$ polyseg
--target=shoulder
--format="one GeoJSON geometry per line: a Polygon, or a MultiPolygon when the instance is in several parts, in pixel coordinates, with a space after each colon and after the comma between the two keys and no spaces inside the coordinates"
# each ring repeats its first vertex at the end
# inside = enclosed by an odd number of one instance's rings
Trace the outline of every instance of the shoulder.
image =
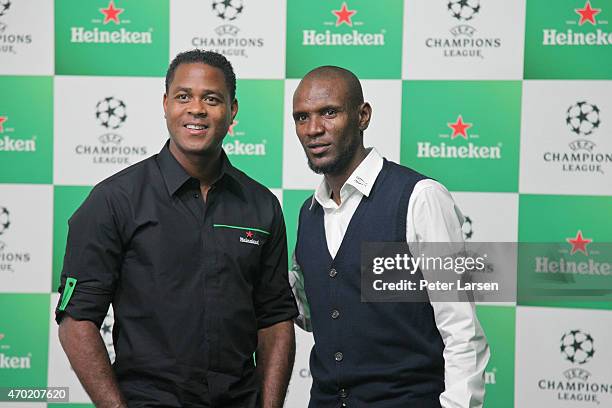
{"type": "Polygon", "coordinates": [[[141,188],[152,185],[149,179],[156,173],[156,166],[155,155],[130,166],[118,172],[103,180],[94,186],[86,200],[84,205],[92,205],[97,208],[104,206],[113,209],[129,204],[136,191],[141,188]]]}
{"type": "Polygon", "coordinates": [[[246,201],[260,207],[267,207],[272,206],[280,211],[280,204],[278,198],[270,189],[246,174],[242,171],[234,167],[232,176],[233,175],[239,183],[245,196],[246,201]]]}
{"type": "Polygon", "coordinates": [[[94,189],[99,189],[108,193],[117,192],[133,186],[142,184],[144,182],[149,178],[153,171],[157,169],[156,158],[157,154],[132,165],[114,174],[103,180],[94,187],[94,189]]]}

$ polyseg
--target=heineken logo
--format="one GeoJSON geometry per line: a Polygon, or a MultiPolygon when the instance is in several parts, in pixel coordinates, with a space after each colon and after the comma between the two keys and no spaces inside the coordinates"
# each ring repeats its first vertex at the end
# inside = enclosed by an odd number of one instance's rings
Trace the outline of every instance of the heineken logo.
{"type": "Polygon", "coordinates": [[[232,123],[229,127],[228,130],[228,134],[231,136],[236,136],[234,128],[239,122],[235,120],[234,119],[232,123]]]}
{"type": "Polygon", "coordinates": [[[447,7],[451,17],[461,24],[453,26],[449,29],[450,36],[430,37],[425,40],[425,46],[428,48],[441,50],[443,56],[453,58],[485,58],[484,53],[486,49],[500,48],[502,44],[501,37],[481,36],[477,35],[478,30],[475,26],[467,23],[472,21],[478,14],[481,8],[480,4],[480,0],[448,0],[447,7]]]}
{"type": "Polygon", "coordinates": [[[466,130],[472,127],[472,123],[464,123],[461,115],[459,115],[457,119],[454,123],[447,123],[447,126],[453,130],[453,132],[451,135],[451,140],[457,137],[461,136],[467,140],[468,138],[466,130]]]}
{"type": "Polygon", "coordinates": [[[590,31],[583,28],[594,27],[602,25],[608,25],[607,21],[597,20],[599,14],[602,13],[602,9],[593,7],[590,0],[587,0],[582,8],[575,8],[573,11],[578,18],[574,18],[565,22],[565,26],[576,27],[584,27],[578,31],[568,28],[564,30],[558,30],[554,28],[547,28],[543,29],[542,45],[551,46],[581,46],[585,45],[592,46],[612,45],[612,33],[598,28],[590,31]]]}
{"type": "Polygon", "coordinates": [[[353,26],[352,20],[352,16],[358,12],[355,10],[349,10],[346,2],[343,2],[340,10],[334,10],[330,11],[337,17],[335,25],[337,27],[343,24],[345,24],[351,27],[353,26]]]}
{"type": "Polygon", "coordinates": [[[587,245],[591,243],[594,240],[590,239],[583,238],[582,231],[579,229],[575,237],[566,238],[566,240],[571,246],[570,255],[574,255],[577,252],[581,252],[588,256],[587,245]]]}
{"type": "Polygon", "coordinates": [[[578,23],[580,27],[587,22],[593,25],[597,25],[595,16],[601,13],[601,9],[593,9],[591,5],[590,0],[588,0],[582,9],[577,8],[573,10],[581,17],[578,23]]]}
{"type": "MultiPolygon", "coordinates": [[[[31,353],[28,353],[24,356],[17,356],[5,354],[4,352],[0,352],[0,369],[31,369],[31,353]]],[[[9,352],[7,351],[11,349],[11,346],[7,344],[3,344],[0,346],[0,350],[9,352]]],[[[0,341],[5,338],[5,334],[1,333],[0,336],[0,341]]]]}
{"type": "Polygon", "coordinates": [[[115,131],[123,126],[127,120],[127,105],[123,100],[112,96],[107,96],[97,102],[94,112],[94,116],[98,124],[108,132],[102,134],[97,137],[99,144],[79,144],[75,146],[75,154],[82,156],[90,156],[93,164],[115,164],[128,165],[132,163],[132,159],[140,160],[147,155],[147,146],[136,146],[122,145],[122,141],[126,138],[115,131]]]}
{"type": "Polygon", "coordinates": [[[550,163],[557,163],[561,165],[561,171],[568,172],[599,173],[604,175],[604,170],[603,166],[612,162],[612,152],[604,152],[599,150],[595,142],[586,138],[593,135],[600,127],[602,122],[601,117],[601,111],[598,105],[582,100],[570,105],[566,111],[565,122],[568,128],[578,139],[571,140],[568,144],[569,150],[563,151],[548,151],[543,154],[543,161],[550,163]]]}
{"type": "Polygon", "coordinates": [[[582,231],[578,230],[575,236],[566,238],[569,248],[560,246],[557,250],[559,254],[558,256],[550,256],[550,250],[546,256],[536,256],[534,269],[535,273],[548,274],[575,274],[595,276],[605,276],[612,277],[612,263],[606,262],[601,262],[594,258],[602,252],[595,250],[589,250],[588,245],[593,243],[593,239],[584,237],[582,231]],[[579,252],[581,256],[575,256],[579,252]]]}
{"type": "Polygon", "coordinates": [[[236,128],[239,122],[235,120],[229,127],[228,132],[229,140],[227,140],[223,143],[223,147],[227,155],[244,156],[266,156],[266,140],[262,140],[261,142],[257,143],[244,142],[240,140],[240,137],[245,137],[247,133],[236,128]]]}
{"type": "Polygon", "coordinates": [[[146,31],[132,31],[122,27],[117,28],[113,27],[131,23],[132,21],[118,17],[126,11],[126,9],[116,7],[114,0],[110,0],[106,8],[99,8],[98,12],[102,14],[103,18],[96,17],[90,21],[95,26],[90,29],[80,26],[76,26],[70,27],[70,43],[99,43],[122,44],[152,44],[152,28],[146,31]],[[101,24],[101,28],[97,27],[101,24]]]}
{"type": "Polygon", "coordinates": [[[31,353],[29,353],[25,356],[13,356],[7,355],[3,353],[0,353],[0,369],[31,369],[31,353]]]}
{"type": "Polygon", "coordinates": [[[501,159],[501,143],[494,145],[486,145],[476,144],[468,140],[476,139],[480,139],[480,135],[466,132],[473,127],[473,123],[466,123],[460,113],[454,122],[447,122],[447,127],[451,129],[452,133],[439,134],[439,138],[446,140],[450,139],[451,143],[442,142],[438,143],[422,142],[417,142],[417,158],[441,158],[446,159],[450,158],[461,159],[501,159]],[[459,144],[453,140],[462,139],[468,142],[466,144],[459,144]]]}
{"type": "Polygon", "coordinates": [[[254,233],[251,231],[246,231],[245,236],[246,237],[239,237],[239,239],[241,243],[245,243],[253,245],[260,245],[260,240],[258,240],[254,239],[254,233]]]}
{"type": "Polygon", "coordinates": [[[120,24],[119,15],[124,12],[124,8],[116,8],[113,0],[111,0],[106,8],[100,8],[99,10],[104,16],[103,24],[105,25],[112,21],[116,24],[120,24]]]}
{"type": "Polygon", "coordinates": [[[333,28],[323,30],[307,29],[302,31],[302,45],[307,46],[385,46],[386,29],[379,32],[366,32],[354,28],[364,26],[363,21],[356,21],[352,18],[359,12],[349,7],[347,2],[343,2],[339,8],[330,10],[330,14],[336,18],[322,22],[322,26],[327,26],[333,28]]]}
{"type": "Polygon", "coordinates": [[[5,126],[8,121],[8,116],[0,116],[0,151],[13,152],[36,152],[36,136],[33,136],[29,139],[14,138],[12,135],[15,129],[5,126]]]}

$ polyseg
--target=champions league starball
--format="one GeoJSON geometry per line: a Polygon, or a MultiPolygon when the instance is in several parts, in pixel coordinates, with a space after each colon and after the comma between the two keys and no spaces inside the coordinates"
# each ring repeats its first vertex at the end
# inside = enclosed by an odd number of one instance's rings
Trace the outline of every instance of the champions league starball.
{"type": "Polygon", "coordinates": [[[447,6],[449,11],[453,17],[461,21],[469,21],[479,12],[480,8],[480,0],[449,0],[447,6]]]}
{"type": "Polygon", "coordinates": [[[573,132],[581,136],[589,136],[593,131],[599,127],[600,123],[600,112],[598,106],[582,101],[573,105],[568,108],[566,122],[567,124],[573,132]]]}
{"type": "Polygon", "coordinates": [[[232,21],[236,19],[242,12],[244,7],[242,0],[214,0],[212,6],[213,10],[215,11],[217,16],[227,21],[232,21]]]}
{"type": "Polygon", "coordinates": [[[101,125],[109,129],[117,129],[124,123],[127,118],[126,110],[126,106],[124,102],[113,97],[107,97],[97,103],[96,108],[96,118],[101,125]]]}
{"type": "Polygon", "coordinates": [[[579,330],[573,330],[564,334],[561,339],[561,352],[567,360],[575,364],[583,364],[589,361],[593,356],[595,351],[594,349],[592,336],[579,330]]]}
{"type": "Polygon", "coordinates": [[[11,5],[11,0],[0,0],[0,17],[4,16],[9,9],[11,5]]]}

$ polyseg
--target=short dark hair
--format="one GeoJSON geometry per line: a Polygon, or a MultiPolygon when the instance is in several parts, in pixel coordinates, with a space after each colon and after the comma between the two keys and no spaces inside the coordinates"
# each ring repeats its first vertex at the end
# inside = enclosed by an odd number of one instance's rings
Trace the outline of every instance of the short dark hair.
{"type": "Polygon", "coordinates": [[[224,75],[225,80],[232,102],[235,98],[236,88],[236,77],[231,64],[223,55],[215,52],[197,49],[196,49],[180,53],[173,59],[168,68],[165,80],[165,89],[167,94],[170,84],[174,78],[175,71],[179,65],[190,63],[201,63],[220,69],[224,75]]]}

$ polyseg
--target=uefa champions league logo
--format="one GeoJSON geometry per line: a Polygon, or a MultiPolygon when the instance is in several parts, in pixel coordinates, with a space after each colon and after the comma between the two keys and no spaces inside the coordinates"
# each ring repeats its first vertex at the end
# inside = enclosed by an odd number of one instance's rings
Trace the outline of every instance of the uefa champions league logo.
{"type": "Polygon", "coordinates": [[[462,226],[462,230],[464,237],[465,240],[468,240],[472,238],[473,234],[473,224],[471,219],[469,216],[465,216],[465,218],[464,222],[462,226]]]}
{"type": "Polygon", "coordinates": [[[106,347],[107,352],[109,356],[111,363],[113,363],[115,359],[115,353],[112,333],[114,322],[114,311],[110,307],[101,326],[100,331],[101,336],[106,347]]]}
{"type": "Polygon", "coordinates": [[[573,330],[564,334],[561,339],[561,345],[560,350],[565,359],[573,364],[581,365],[586,363],[591,360],[595,352],[594,345],[593,346],[594,341],[591,335],[580,330],[573,330]]]}
{"type": "Polygon", "coordinates": [[[571,131],[580,136],[587,136],[594,132],[600,125],[600,111],[598,106],[584,101],[579,101],[569,107],[567,111],[566,122],[571,131]]]}
{"type": "Polygon", "coordinates": [[[126,106],[124,102],[114,97],[107,97],[97,103],[96,108],[95,115],[100,125],[108,129],[117,129],[123,125],[127,118],[126,110],[126,106]]]}
{"type": "Polygon", "coordinates": [[[480,0],[449,0],[447,6],[448,9],[452,16],[458,20],[464,22],[468,21],[472,19],[477,15],[480,10],[480,0]]]}
{"type": "Polygon", "coordinates": [[[236,19],[242,12],[244,8],[243,1],[241,0],[213,0],[212,7],[213,10],[218,17],[226,21],[232,21],[236,19]]]}
{"type": "Polygon", "coordinates": [[[10,213],[6,207],[0,207],[0,235],[1,235],[8,229],[10,225],[10,221],[9,217],[10,213]]]}
{"type": "Polygon", "coordinates": [[[11,4],[11,0],[0,0],[0,17],[4,16],[8,11],[10,8],[11,4]]]}

